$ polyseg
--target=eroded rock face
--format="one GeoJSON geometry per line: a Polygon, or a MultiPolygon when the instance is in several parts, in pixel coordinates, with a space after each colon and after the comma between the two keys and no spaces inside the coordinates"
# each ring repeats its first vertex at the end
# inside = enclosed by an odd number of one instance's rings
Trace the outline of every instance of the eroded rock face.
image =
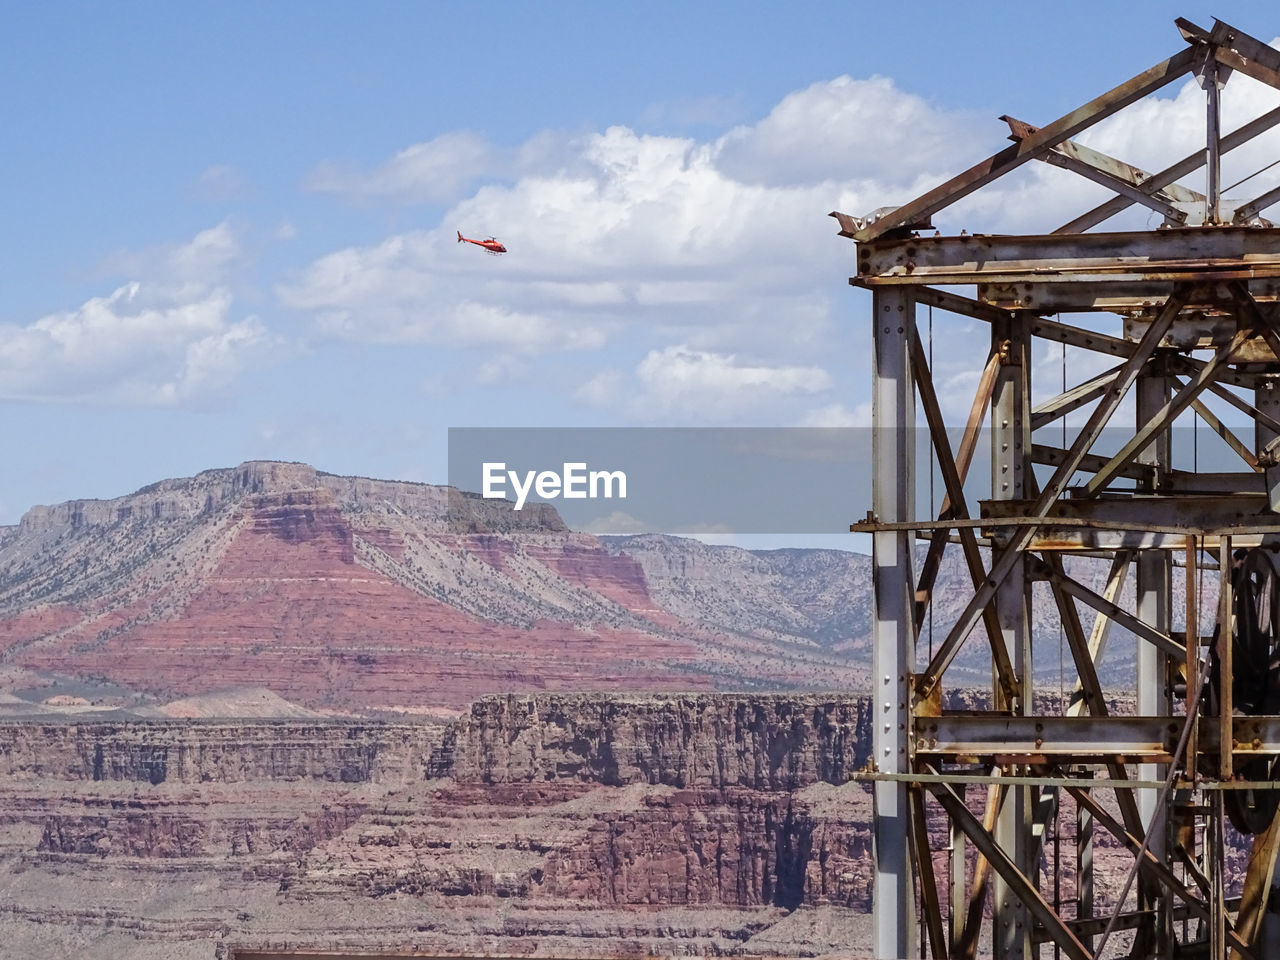
{"type": "Polygon", "coordinates": [[[723,792],[683,790],[646,798],[641,809],[604,817],[588,831],[585,844],[549,857],[539,884],[541,895],[611,904],[728,904],[745,907],[776,906],[790,910],[805,904],[830,903],[869,909],[863,864],[868,852],[866,832],[815,815],[803,798],[765,795],[735,788],[723,792]]]}
{"type": "Polygon", "coordinates": [[[172,940],[173,956],[210,956],[211,945],[186,953],[192,936],[247,943],[434,949],[482,940],[488,952],[598,953],[607,939],[610,953],[731,952],[797,909],[861,918],[869,904],[869,798],[861,786],[844,782],[864,748],[865,707],[858,697],[644,696],[487,697],[453,723],[316,720],[251,721],[11,722],[0,724],[0,897],[0,935],[20,949],[34,927],[105,945],[127,935],[138,947],[172,940]]]}
{"type": "Polygon", "coordinates": [[[446,732],[443,724],[348,721],[159,721],[126,723],[44,723],[34,722],[0,723],[0,778],[8,782],[77,781],[162,784],[240,783],[306,781],[405,784],[420,781],[438,760],[446,732]]]}
{"type": "Polygon", "coordinates": [[[481,700],[451,729],[446,749],[452,752],[451,769],[455,777],[493,783],[570,779],[616,786],[638,783],[686,788],[741,786],[764,790],[793,790],[817,782],[842,783],[866,760],[869,745],[862,740],[868,708],[865,698],[818,696],[675,695],[644,698],[595,696],[489,697],[481,700]]]}
{"type": "MultiPolygon", "coordinates": [[[[652,592],[643,564],[585,534],[572,533],[547,505],[531,504],[518,515],[447,487],[327,475],[304,464],[255,462],[152,485],[129,496],[32,508],[17,526],[0,529],[0,664],[81,679],[98,678],[166,701],[239,685],[260,685],[307,707],[344,713],[432,707],[456,710],[494,691],[541,692],[750,689],[853,689],[866,673],[857,657],[836,649],[850,621],[816,644],[808,620],[788,633],[788,617],[764,617],[760,609],[787,604],[782,580],[751,589],[749,607],[757,612],[735,626],[723,617],[702,618],[687,604],[671,610],[652,592]]],[[[859,592],[844,565],[832,568],[819,617],[829,615],[833,597],[859,592]]]]}

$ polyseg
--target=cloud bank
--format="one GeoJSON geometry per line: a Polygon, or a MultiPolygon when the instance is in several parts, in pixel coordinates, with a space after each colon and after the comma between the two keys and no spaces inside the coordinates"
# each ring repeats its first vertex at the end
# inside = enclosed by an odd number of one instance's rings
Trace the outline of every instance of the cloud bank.
{"type": "Polygon", "coordinates": [[[172,405],[200,399],[230,383],[245,365],[263,353],[275,340],[257,317],[232,320],[233,298],[225,282],[228,269],[240,257],[240,247],[230,227],[225,223],[199,233],[189,242],[140,255],[123,255],[117,260],[146,272],[145,278],[130,281],[71,310],[46,315],[29,324],[0,323],[0,394],[9,400],[84,401],[140,405],[172,405]]]}
{"type": "MultiPolygon", "coordinates": [[[[504,180],[485,184],[453,204],[436,227],[395,234],[374,245],[346,247],[318,259],[277,287],[282,303],[311,315],[316,334],[360,341],[472,348],[503,356],[583,353],[584,374],[567,388],[578,400],[632,419],[732,420],[757,416],[763,407],[802,423],[852,423],[865,418],[865,387],[838,380],[830,353],[833,332],[855,306],[842,282],[852,270],[852,249],[823,215],[832,208],[860,214],[916,196],[1002,146],[1003,124],[936,107],[888,78],[842,76],[787,94],[765,118],[709,140],[652,135],[619,126],[576,138],[544,134],[505,157],[472,134],[449,135],[406,148],[376,170],[332,184],[354,196],[408,204],[454,192],[479,165],[504,180]],[[497,232],[512,252],[498,261],[456,246],[455,231],[497,232]]],[[[1052,229],[1110,195],[1097,185],[1037,161],[936,217],[943,230],[1032,232],[1052,229]]],[[[1203,138],[1204,94],[1189,80],[1106,121],[1079,138],[1090,146],[1155,171],[1195,150],[1203,138]]],[[[939,378],[949,412],[967,413],[965,364],[948,350],[982,341],[986,331],[943,329],[939,378]]],[[[1277,92],[1237,75],[1222,97],[1226,130],[1280,103],[1277,92]]],[[[1278,138],[1265,136],[1232,154],[1225,177],[1244,175],[1274,157],[1278,138]]],[[[1274,173],[1240,188],[1247,199],[1280,181],[1274,173]]],[[[1119,227],[1147,226],[1148,211],[1136,209],[1117,221],[1119,227]]],[[[490,383],[497,365],[483,365],[490,383]]]]}

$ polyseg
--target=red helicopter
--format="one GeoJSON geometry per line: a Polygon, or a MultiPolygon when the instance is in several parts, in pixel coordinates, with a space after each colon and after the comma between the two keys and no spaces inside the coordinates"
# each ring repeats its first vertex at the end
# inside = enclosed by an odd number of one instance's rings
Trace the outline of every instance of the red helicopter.
{"type": "Polygon", "coordinates": [[[483,240],[477,240],[463,237],[459,230],[457,233],[457,242],[467,242],[481,247],[487,251],[490,255],[498,256],[507,252],[507,248],[495,238],[491,236],[483,240]]]}

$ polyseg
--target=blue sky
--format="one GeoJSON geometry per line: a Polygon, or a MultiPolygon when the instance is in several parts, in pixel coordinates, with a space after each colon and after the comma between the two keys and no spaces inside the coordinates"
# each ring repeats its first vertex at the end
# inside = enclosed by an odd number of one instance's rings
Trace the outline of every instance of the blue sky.
{"type": "MultiPolygon", "coordinates": [[[[1182,47],[1172,18],[1224,19],[1268,41],[1280,33],[1275,4],[906,4],[820,3],[472,4],[231,3],[9,4],[0,15],[0,196],[3,285],[0,289],[0,522],[14,522],[30,504],[123,494],[151,481],[257,458],[301,460],[332,472],[443,482],[448,426],[857,424],[865,418],[868,344],[859,318],[866,303],[845,285],[852,248],[824,215],[835,207],[858,213],[911,196],[1004,144],[1001,112],[1043,124],[1182,47]],[[502,236],[512,252],[500,260],[453,242],[454,231],[502,236]]],[[[1174,84],[1132,132],[1104,131],[1125,158],[1146,163],[1185,148],[1195,96],[1174,84]]],[[[1062,172],[1044,168],[994,202],[964,211],[976,223],[1024,227],[1023,194],[1062,172]]],[[[1233,84],[1252,105],[1268,95],[1233,84]]],[[[957,360],[956,404],[967,380],[957,360]]]]}

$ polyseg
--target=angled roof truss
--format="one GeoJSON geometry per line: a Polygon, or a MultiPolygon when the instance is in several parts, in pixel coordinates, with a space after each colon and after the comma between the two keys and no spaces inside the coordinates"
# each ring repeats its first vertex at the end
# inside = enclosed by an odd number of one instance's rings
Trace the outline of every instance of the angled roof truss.
{"type": "Polygon", "coordinates": [[[1280,187],[1231,210],[1222,210],[1217,170],[1222,154],[1248,141],[1280,122],[1280,107],[1223,136],[1218,125],[1218,91],[1234,70],[1280,90],[1280,51],[1219,20],[1208,31],[1184,19],[1175,21],[1187,46],[1165,60],[1049,124],[1039,127],[1006,116],[1014,143],[903,206],[882,209],[864,218],[833,211],[842,235],[864,243],[931,226],[931,216],[1034,159],[1069,169],[1114,191],[1117,196],[1056,229],[1053,233],[1081,233],[1138,202],[1164,215],[1168,224],[1187,224],[1190,204],[1199,206],[1205,223],[1253,223],[1262,211],[1280,200],[1280,187]],[[1154,174],[1076,143],[1073,137],[1170,83],[1194,75],[1207,91],[1206,148],[1154,174]],[[1209,196],[1182,186],[1175,181],[1208,164],[1209,196]]]}

